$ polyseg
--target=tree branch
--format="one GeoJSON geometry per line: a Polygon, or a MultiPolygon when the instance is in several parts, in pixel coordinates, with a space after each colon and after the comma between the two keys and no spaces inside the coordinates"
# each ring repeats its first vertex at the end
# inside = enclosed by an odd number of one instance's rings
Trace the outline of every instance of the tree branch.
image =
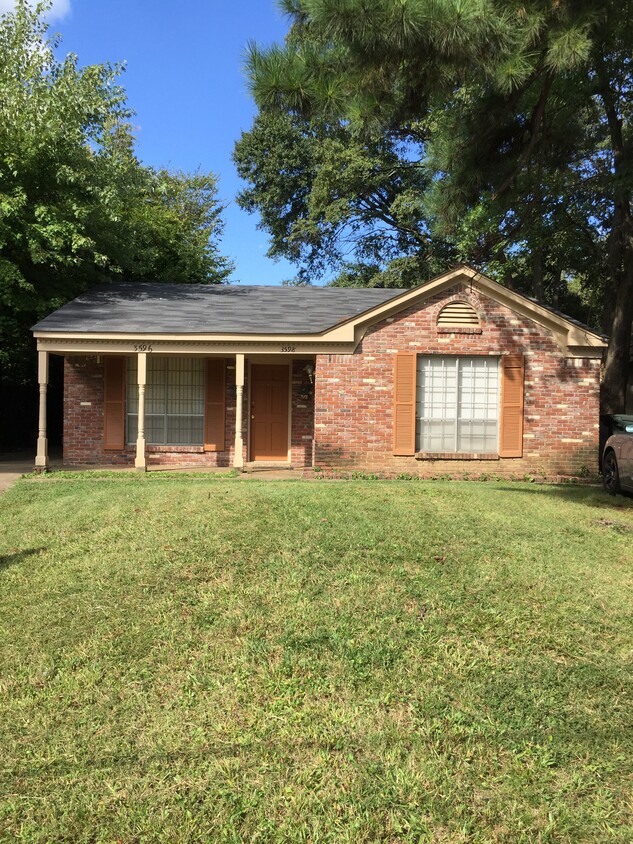
{"type": "Polygon", "coordinates": [[[549,72],[546,77],[544,84],[530,120],[530,138],[528,143],[512,172],[501,185],[494,195],[495,200],[499,198],[507,192],[525,164],[528,160],[541,134],[539,127],[542,121],[550,91],[554,80],[554,76],[553,72],[549,72]]]}

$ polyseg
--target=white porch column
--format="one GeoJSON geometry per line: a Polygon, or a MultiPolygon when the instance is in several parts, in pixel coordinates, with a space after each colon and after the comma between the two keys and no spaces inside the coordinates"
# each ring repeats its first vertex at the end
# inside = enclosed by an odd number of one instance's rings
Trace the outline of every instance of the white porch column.
{"type": "Polygon", "coordinates": [[[38,351],[38,371],[39,393],[39,415],[37,448],[35,462],[35,469],[40,472],[48,470],[49,466],[48,459],[47,418],[47,390],[49,374],[49,367],[48,352],[44,351],[38,351]]]}
{"type": "Polygon", "coordinates": [[[147,353],[138,353],[137,369],[138,375],[138,425],[136,447],[135,468],[142,471],[146,470],[145,415],[145,394],[147,362],[147,353]]]}
{"type": "Polygon", "coordinates": [[[243,399],[245,364],[245,358],[244,354],[236,354],[236,408],[235,431],[234,458],[234,468],[242,468],[244,464],[243,453],[243,437],[242,433],[243,423],[243,399]]]}

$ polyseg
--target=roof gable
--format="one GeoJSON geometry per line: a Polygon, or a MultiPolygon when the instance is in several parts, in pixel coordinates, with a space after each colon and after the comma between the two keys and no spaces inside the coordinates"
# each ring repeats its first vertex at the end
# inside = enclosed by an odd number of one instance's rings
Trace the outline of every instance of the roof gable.
{"type": "Polygon", "coordinates": [[[461,265],[455,269],[442,274],[420,286],[402,292],[399,296],[377,306],[369,312],[349,321],[357,330],[397,313],[459,283],[464,284],[520,315],[533,321],[547,330],[551,331],[560,347],[566,352],[571,348],[604,348],[607,344],[607,338],[579,322],[522,294],[518,293],[507,288],[469,266],[461,265]]]}

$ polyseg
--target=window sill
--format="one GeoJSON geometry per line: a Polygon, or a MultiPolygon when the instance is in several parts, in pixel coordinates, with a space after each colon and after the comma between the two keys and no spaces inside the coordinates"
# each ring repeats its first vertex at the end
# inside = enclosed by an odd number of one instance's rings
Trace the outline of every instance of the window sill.
{"type": "Polygon", "coordinates": [[[500,459],[498,453],[478,453],[456,452],[418,452],[414,455],[416,460],[473,460],[482,461],[487,460],[491,461],[500,459]]]}

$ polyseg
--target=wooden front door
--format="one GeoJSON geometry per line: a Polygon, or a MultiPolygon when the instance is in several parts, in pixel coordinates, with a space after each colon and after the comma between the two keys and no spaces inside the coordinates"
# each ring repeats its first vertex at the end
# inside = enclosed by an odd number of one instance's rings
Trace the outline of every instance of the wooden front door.
{"type": "Polygon", "coordinates": [[[251,368],[250,448],[250,460],[283,461],[288,460],[289,406],[289,365],[253,364],[251,368]]]}

